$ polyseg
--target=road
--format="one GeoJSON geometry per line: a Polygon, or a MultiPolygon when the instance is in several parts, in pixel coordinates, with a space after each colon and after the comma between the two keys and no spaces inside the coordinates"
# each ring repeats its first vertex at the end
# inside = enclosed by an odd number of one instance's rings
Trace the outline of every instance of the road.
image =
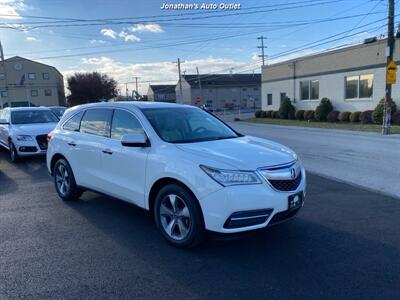
{"type": "Polygon", "coordinates": [[[307,170],[316,174],[342,181],[384,193],[388,195],[400,198],[400,135],[383,136],[376,133],[368,133],[338,130],[296,127],[245,123],[239,122],[230,122],[232,126],[241,133],[270,139],[288,146],[295,150],[301,158],[307,170]]]}
{"type": "Polygon", "coordinates": [[[4,151],[0,152],[0,299],[26,298],[31,299],[111,299],[289,299],[395,299],[400,297],[400,217],[400,201],[355,187],[313,175],[309,176],[308,196],[304,207],[297,217],[289,222],[239,240],[209,240],[199,248],[189,251],[175,249],[164,242],[147,213],[129,204],[94,193],[85,193],[78,202],[64,203],[58,199],[42,159],[29,159],[13,166],[4,151]]]}

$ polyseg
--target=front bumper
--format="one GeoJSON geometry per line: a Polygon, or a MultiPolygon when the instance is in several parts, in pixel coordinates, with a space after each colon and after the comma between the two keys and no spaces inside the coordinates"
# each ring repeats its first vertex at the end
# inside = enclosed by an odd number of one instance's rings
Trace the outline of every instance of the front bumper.
{"type": "Polygon", "coordinates": [[[47,151],[47,147],[46,149],[41,149],[41,148],[36,140],[31,140],[33,141],[13,141],[14,145],[17,150],[18,156],[22,157],[23,156],[43,155],[45,155],[47,151]]]}
{"type": "Polygon", "coordinates": [[[219,190],[199,200],[203,213],[206,229],[214,232],[223,233],[235,233],[253,230],[262,228],[285,221],[295,215],[301,207],[289,211],[288,203],[288,199],[290,195],[300,194],[304,203],[306,184],[306,178],[304,168],[302,171],[302,179],[299,185],[295,191],[285,192],[280,192],[273,189],[266,183],[254,185],[241,185],[226,187],[219,190]],[[237,220],[254,220],[254,226],[249,223],[245,223],[233,226],[229,226],[228,222],[232,216],[237,220]]]}

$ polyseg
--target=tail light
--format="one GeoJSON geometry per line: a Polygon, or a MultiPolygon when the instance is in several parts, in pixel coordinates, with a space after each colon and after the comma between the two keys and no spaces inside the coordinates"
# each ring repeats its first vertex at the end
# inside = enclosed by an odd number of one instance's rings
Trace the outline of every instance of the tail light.
{"type": "Polygon", "coordinates": [[[48,133],[47,138],[47,142],[49,143],[52,137],[51,133],[48,133]]]}

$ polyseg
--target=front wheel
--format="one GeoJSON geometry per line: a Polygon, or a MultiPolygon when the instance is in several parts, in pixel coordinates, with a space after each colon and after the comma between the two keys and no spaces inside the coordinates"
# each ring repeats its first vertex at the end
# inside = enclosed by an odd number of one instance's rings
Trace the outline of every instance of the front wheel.
{"type": "Polygon", "coordinates": [[[154,215],[156,224],[164,237],[168,242],[174,246],[184,248],[190,248],[199,244],[204,240],[205,234],[205,230],[203,218],[201,213],[201,209],[195,197],[185,188],[179,185],[171,184],[162,188],[159,192],[155,200],[154,215]]]}
{"type": "Polygon", "coordinates": [[[71,167],[65,159],[61,159],[56,162],[53,172],[54,178],[54,182],[56,190],[61,199],[65,201],[69,201],[78,199],[81,196],[82,192],[76,184],[74,176],[71,167]]]}
{"type": "Polygon", "coordinates": [[[17,150],[15,146],[11,140],[9,143],[10,158],[13,163],[16,163],[17,162],[19,158],[17,150]]]}

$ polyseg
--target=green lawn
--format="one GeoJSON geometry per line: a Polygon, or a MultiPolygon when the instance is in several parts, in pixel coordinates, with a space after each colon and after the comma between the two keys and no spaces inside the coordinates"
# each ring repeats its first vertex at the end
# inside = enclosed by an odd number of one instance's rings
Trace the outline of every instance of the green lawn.
{"type": "MultiPolygon", "coordinates": [[[[345,123],[315,122],[317,121],[311,122],[295,120],[278,119],[266,118],[251,118],[253,119],[244,120],[244,122],[247,122],[261,124],[271,124],[275,125],[296,126],[302,127],[317,128],[336,129],[357,131],[378,132],[382,131],[382,125],[372,124],[350,123],[345,123]]],[[[396,125],[391,127],[391,133],[395,133],[400,134],[400,126],[396,125]]]]}

